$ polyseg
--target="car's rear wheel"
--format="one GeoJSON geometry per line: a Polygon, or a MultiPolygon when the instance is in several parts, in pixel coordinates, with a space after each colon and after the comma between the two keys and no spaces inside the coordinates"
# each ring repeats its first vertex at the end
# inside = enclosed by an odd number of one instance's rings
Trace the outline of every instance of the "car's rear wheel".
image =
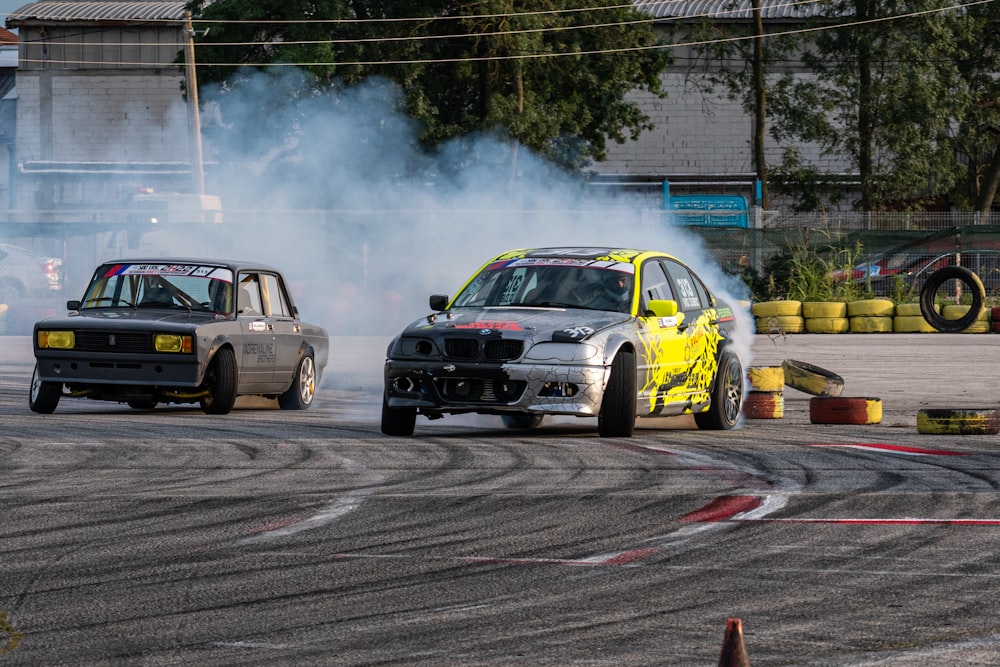
{"type": "Polygon", "coordinates": [[[387,397],[383,393],[383,401],[381,417],[381,432],[387,435],[398,436],[409,436],[413,434],[415,428],[416,414],[416,408],[394,408],[388,405],[387,397]]]}
{"type": "Polygon", "coordinates": [[[504,425],[508,428],[512,429],[523,430],[537,428],[543,421],[544,415],[527,413],[516,413],[514,414],[506,414],[501,417],[504,425]]]}
{"type": "Polygon", "coordinates": [[[62,384],[48,381],[42,381],[38,376],[38,369],[36,364],[32,378],[29,397],[29,407],[34,412],[42,414],[50,414],[54,412],[59,402],[62,391],[62,384]]]}
{"type": "Polygon", "coordinates": [[[598,430],[600,435],[606,437],[628,437],[633,434],[636,416],[636,364],[633,350],[622,349],[617,354],[611,368],[610,377],[603,398],[598,420],[598,430]]]}
{"type": "Polygon", "coordinates": [[[301,410],[309,408],[315,398],[316,382],[316,369],[312,353],[307,353],[300,360],[289,389],[278,397],[279,408],[287,410],[301,410]]]}
{"type": "Polygon", "coordinates": [[[229,413],[234,406],[237,394],[237,382],[238,372],[234,352],[229,347],[224,347],[217,352],[210,365],[205,380],[205,385],[210,393],[200,400],[200,406],[205,413],[218,415],[229,413]]]}
{"type": "Polygon", "coordinates": [[[718,367],[714,386],[711,393],[711,405],[708,411],[694,414],[696,424],[700,429],[719,430],[730,430],[738,423],[745,389],[742,364],[737,356],[730,352],[722,352],[719,358],[718,367]]]}

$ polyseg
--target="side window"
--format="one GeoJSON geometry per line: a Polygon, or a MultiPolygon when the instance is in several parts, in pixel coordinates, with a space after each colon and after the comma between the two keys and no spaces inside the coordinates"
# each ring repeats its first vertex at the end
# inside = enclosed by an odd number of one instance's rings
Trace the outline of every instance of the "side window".
{"type": "Polygon", "coordinates": [[[274,274],[262,274],[261,277],[264,288],[264,292],[269,308],[264,311],[272,317],[291,317],[291,310],[288,304],[287,297],[282,287],[281,281],[274,274]]]}
{"type": "Polygon", "coordinates": [[[684,311],[698,310],[709,307],[706,290],[687,268],[679,263],[671,260],[663,260],[663,264],[675,288],[680,309],[684,311]]]}
{"type": "Polygon", "coordinates": [[[249,315],[262,315],[263,313],[258,279],[257,274],[241,274],[239,278],[239,286],[237,298],[237,302],[238,314],[249,315]]]}
{"type": "Polygon", "coordinates": [[[641,285],[641,297],[640,312],[645,311],[650,300],[671,300],[675,298],[663,269],[657,261],[649,261],[642,266],[641,285]]]}

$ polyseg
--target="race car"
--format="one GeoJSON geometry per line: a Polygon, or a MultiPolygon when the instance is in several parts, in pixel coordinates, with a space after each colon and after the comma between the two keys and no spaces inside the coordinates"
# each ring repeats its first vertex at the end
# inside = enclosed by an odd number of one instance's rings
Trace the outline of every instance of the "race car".
{"type": "Polygon", "coordinates": [[[67,301],[68,317],[45,319],[34,324],[33,343],[36,363],[30,389],[29,408],[38,413],[53,413],[63,396],[124,403],[135,409],[149,410],[161,403],[198,403],[207,414],[225,414],[231,411],[238,395],[258,395],[277,399],[281,409],[306,409],[311,405],[329,356],[329,336],[324,328],[301,321],[281,272],[266,265],[233,261],[196,259],[124,259],[104,263],[96,269],[82,299],[67,301]]]}
{"type": "Polygon", "coordinates": [[[731,307],[712,294],[698,276],[679,259],[661,252],[621,248],[560,247],[510,250],[490,260],[464,284],[453,300],[441,294],[429,297],[432,313],[412,323],[388,345],[380,430],[387,435],[409,436],[413,434],[418,413],[432,420],[450,414],[473,413],[499,415],[509,428],[534,428],[547,415],[595,416],[601,436],[632,436],[637,418],[691,414],[700,429],[731,429],[738,424],[745,389],[743,364],[730,343],[737,323],[731,307]]]}

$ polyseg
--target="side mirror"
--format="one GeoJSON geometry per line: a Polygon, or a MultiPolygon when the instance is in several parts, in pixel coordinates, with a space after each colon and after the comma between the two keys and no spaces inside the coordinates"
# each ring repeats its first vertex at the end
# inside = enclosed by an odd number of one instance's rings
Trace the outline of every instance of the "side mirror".
{"type": "Polygon", "coordinates": [[[678,311],[678,303],[673,300],[650,300],[647,306],[647,314],[656,317],[671,317],[677,315],[678,311]]]}
{"type": "Polygon", "coordinates": [[[66,303],[67,310],[74,311],[79,310],[81,305],[81,301],[77,300],[68,300],[66,303]]]}
{"type": "Polygon", "coordinates": [[[450,299],[447,295],[442,295],[439,294],[435,295],[431,295],[429,299],[429,305],[432,310],[439,312],[446,309],[450,299]]]}

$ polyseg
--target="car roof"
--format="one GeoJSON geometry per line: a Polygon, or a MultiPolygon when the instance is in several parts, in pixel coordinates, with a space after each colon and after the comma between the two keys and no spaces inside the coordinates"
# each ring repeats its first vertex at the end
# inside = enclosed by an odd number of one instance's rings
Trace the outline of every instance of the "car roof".
{"type": "Polygon", "coordinates": [[[677,258],[665,252],[619,247],[611,247],[567,246],[560,247],[526,248],[511,250],[501,254],[494,260],[534,257],[555,257],[582,259],[606,259],[637,264],[649,257],[665,257],[673,259],[677,258]]]}
{"type": "Polygon", "coordinates": [[[182,265],[205,265],[226,267],[235,271],[244,270],[258,270],[281,273],[279,269],[269,265],[256,262],[240,260],[219,259],[184,257],[134,257],[109,260],[101,262],[100,266],[115,264],[159,264],[182,265]]]}

